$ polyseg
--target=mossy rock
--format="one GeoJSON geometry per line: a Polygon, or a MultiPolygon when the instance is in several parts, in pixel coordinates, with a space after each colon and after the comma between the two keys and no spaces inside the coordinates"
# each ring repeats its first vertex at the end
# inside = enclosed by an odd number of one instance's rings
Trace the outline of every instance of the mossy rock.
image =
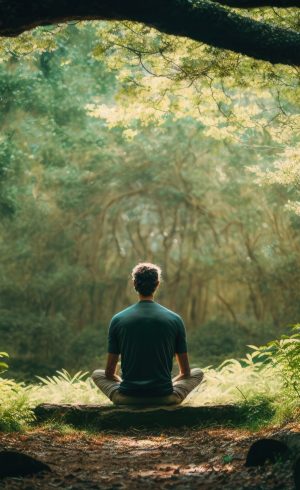
{"type": "Polygon", "coordinates": [[[156,428],[179,427],[185,426],[190,427],[197,427],[213,425],[217,425],[244,424],[248,419],[248,415],[244,408],[237,405],[197,406],[175,406],[177,407],[164,406],[144,408],[139,407],[125,406],[120,407],[114,406],[84,405],[58,404],[41,404],[35,408],[35,413],[37,422],[43,422],[51,420],[66,424],[70,424],[78,428],[87,427],[92,427],[100,429],[126,429],[132,427],[141,429],[146,428],[156,428]]]}

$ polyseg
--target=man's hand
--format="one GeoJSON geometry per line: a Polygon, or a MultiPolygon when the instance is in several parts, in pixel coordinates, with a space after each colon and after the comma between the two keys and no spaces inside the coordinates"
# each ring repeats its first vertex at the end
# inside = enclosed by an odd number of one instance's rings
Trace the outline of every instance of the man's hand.
{"type": "Polygon", "coordinates": [[[176,357],[179,368],[180,373],[172,380],[175,381],[180,381],[180,380],[188,378],[190,375],[190,367],[189,363],[188,354],[186,353],[176,353],[176,357]]]}
{"type": "Polygon", "coordinates": [[[182,380],[188,378],[190,375],[190,373],[187,374],[182,373],[178,374],[175,378],[174,377],[172,381],[174,382],[182,380]]]}
{"type": "Polygon", "coordinates": [[[119,382],[123,381],[122,380],[122,378],[116,374],[109,373],[105,372],[106,377],[107,379],[119,382]]]}

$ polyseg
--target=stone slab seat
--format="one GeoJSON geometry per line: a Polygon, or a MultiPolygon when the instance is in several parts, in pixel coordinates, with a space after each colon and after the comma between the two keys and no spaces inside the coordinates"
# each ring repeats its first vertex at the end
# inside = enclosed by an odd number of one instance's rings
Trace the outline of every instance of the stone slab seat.
{"type": "Polygon", "coordinates": [[[140,428],[178,427],[182,426],[193,427],[212,425],[228,425],[231,423],[241,423],[246,420],[247,414],[244,408],[237,405],[195,406],[162,406],[154,407],[114,406],[58,404],[40,404],[35,409],[35,413],[37,422],[43,422],[53,420],[63,423],[71,424],[76,427],[92,427],[102,429],[126,429],[131,427],[140,428]]]}

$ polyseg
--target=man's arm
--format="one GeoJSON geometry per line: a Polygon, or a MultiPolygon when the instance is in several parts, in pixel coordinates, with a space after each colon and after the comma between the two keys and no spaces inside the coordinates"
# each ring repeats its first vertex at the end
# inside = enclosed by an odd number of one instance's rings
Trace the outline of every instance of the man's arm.
{"type": "Polygon", "coordinates": [[[190,368],[187,350],[186,331],[185,326],[183,321],[179,316],[178,325],[178,331],[176,339],[175,350],[176,358],[179,368],[179,374],[172,381],[178,381],[182,379],[186,378],[190,376],[190,368]]]}
{"type": "Polygon", "coordinates": [[[116,369],[119,358],[119,354],[108,353],[107,362],[105,370],[105,374],[107,378],[116,381],[122,381],[122,380],[116,373],[116,369]]]}
{"type": "Polygon", "coordinates": [[[183,352],[185,353],[176,353],[176,358],[179,368],[179,374],[172,380],[174,381],[178,381],[182,379],[184,379],[190,376],[190,368],[188,356],[187,352],[183,352]]]}
{"type": "Polygon", "coordinates": [[[115,381],[122,381],[120,377],[116,373],[116,369],[119,357],[120,351],[118,337],[116,327],[116,322],[114,318],[112,318],[109,328],[108,335],[108,353],[106,366],[105,370],[105,374],[107,378],[115,381]]]}

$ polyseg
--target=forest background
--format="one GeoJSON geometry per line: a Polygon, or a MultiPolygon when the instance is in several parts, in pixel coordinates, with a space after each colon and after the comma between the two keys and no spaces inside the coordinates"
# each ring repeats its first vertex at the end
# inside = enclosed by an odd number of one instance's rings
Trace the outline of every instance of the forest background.
{"type": "MultiPolygon", "coordinates": [[[[179,313],[186,325],[192,362],[205,366],[245,354],[248,344],[262,344],[283,334],[290,324],[299,322],[300,244],[299,70],[295,67],[274,65],[159,33],[147,27],[130,23],[73,23],[63,26],[36,29],[13,40],[2,39],[0,49],[0,125],[0,202],[1,222],[0,245],[0,347],[11,355],[8,376],[29,381],[35,374],[52,375],[56,369],[81,370],[96,368],[104,361],[108,323],[113,314],[137,300],[130,281],[130,271],[138,261],[151,260],[162,267],[163,281],[156,300],[179,313]]],[[[294,28],[299,21],[298,14],[291,10],[266,9],[263,14],[277,24],[294,28]]],[[[254,10],[252,16],[263,15],[254,10]]]]}

